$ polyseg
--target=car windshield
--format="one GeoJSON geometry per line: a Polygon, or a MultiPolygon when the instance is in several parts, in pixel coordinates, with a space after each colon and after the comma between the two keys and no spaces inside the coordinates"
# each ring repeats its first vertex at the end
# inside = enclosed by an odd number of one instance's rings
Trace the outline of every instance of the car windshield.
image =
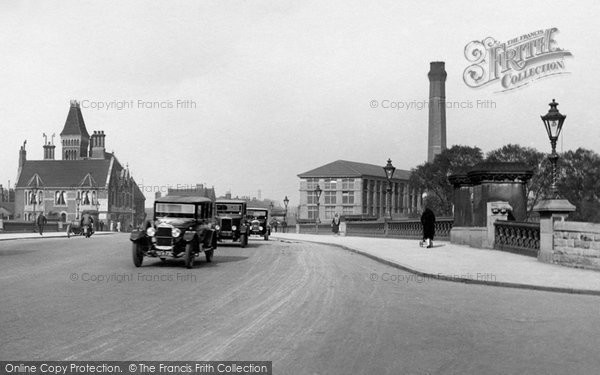
{"type": "Polygon", "coordinates": [[[241,215],[242,213],[242,205],[240,204],[217,204],[216,207],[217,214],[236,214],[241,215]]]}
{"type": "Polygon", "coordinates": [[[155,217],[172,217],[193,218],[195,211],[195,206],[192,204],[166,203],[155,203],[155,217]]]}
{"type": "Polygon", "coordinates": [[[267,211],[257,210],[250,210],[252,211],[248,211],[248,217],[254,219],[262,220],[266,219],[267,215],[267,211]]]}

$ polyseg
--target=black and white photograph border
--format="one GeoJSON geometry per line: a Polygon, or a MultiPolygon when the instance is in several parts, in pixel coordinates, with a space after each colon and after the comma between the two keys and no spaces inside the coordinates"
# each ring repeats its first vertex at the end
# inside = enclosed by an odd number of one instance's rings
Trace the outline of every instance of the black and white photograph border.
{"type": "Polygon", "coordinates": [[[473,0],[414,2],[401,0],[257,1],[35,1],[8,0],[0,2],[0,45],[2,52],[0,111],[0,374],[194,373],[237,374],[594,374],[600,367],[597,351],[600,334],[600,137],[593,117],[600,72],[593,68],[600,56],[590,42],[597,34],[600,5],[593,1],[477,2],[473,0]]]}

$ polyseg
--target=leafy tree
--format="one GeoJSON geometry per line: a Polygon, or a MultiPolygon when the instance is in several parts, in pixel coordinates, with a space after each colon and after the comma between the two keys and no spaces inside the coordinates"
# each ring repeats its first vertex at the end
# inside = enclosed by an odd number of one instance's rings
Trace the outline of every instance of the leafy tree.
{"type": "Polygon", "coordinates": [[[409,181],[409,186],[417,191],[428,192],[427,203],[438,216],[448,216],[452,214],[453,194],[453,187],[448,181],[448,176],[473,166],[483,160],[482,150],[477,147],[455,145],[439,153],[432,162],[427,162],[412,169],[409,181]]]}
{"type": "Polygon", "coordinates": [[[581,221],[600,222],[600,156],[595,151],[579,148],[577,150],[564,152],[559,159],[557,185],[559,193],[561,197],[567,199],[576,206],[576,211],[570,215],[570,219],[581,221]]]}

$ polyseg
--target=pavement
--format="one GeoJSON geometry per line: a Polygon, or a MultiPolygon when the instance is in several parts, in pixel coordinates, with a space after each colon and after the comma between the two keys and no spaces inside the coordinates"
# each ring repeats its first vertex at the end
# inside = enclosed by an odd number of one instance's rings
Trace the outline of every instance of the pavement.
{"type": "Polygon", "coordinates": [[[338,246],[422,277],[450,281],[494,286],[600,296],[600,272],[573,268],[539,262],[536,258],[495,250],[473,248],[442,241],[434,241],[434,248],[420,248],[418,240],[413,240],[343,236],[287,233],[272,233],[271,238],[283,241],[304,241],[338,246]]]}
{"type": "MultiPolygon", "coordinates": [[[[67,236],[66,232],[44,232],[42,236],[38,233],[34,233],[12,232],[0,232],[0,241],[12,240],[29,239],[36,239],[59,238],[66,238],[67,236]]],[[[117,233],[118,232],[102,231],[97,231],[92,235],[105,235],[117,233]]]]}

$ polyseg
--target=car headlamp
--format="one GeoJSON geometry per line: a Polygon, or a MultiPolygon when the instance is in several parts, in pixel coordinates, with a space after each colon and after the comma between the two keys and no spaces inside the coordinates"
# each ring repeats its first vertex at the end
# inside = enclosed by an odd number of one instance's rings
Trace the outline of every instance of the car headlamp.
{"type": "Polygon", "coordinates": [[[215,225],[215,230],[220,230],[220,226],[219,225],[215,225]]]}
{"type": "Polygon", "coordinates": [[[178,228],[173,228],[171,232],[171,233],[173,237],[177,237],[181,234],[181,230],[178,228]]]}
{"type": "Polygon", "coordinates": [[[237,228],[234,224],[234,226],[232,226],[232,230],[234,231],[238,229],[237,228]]]}
{"type": "Polygon", "coordinates": [[[259,226],[259,230],[262,231],[263,229],[263,227],[261,226],[259,226]]]}
{"type": "Polygon", "coordinates": [[[149,227],[148,229],[147,227],[146,233],[148,236],[153,237],[155,235],[156,231],[154,227],[149,227]]]}

